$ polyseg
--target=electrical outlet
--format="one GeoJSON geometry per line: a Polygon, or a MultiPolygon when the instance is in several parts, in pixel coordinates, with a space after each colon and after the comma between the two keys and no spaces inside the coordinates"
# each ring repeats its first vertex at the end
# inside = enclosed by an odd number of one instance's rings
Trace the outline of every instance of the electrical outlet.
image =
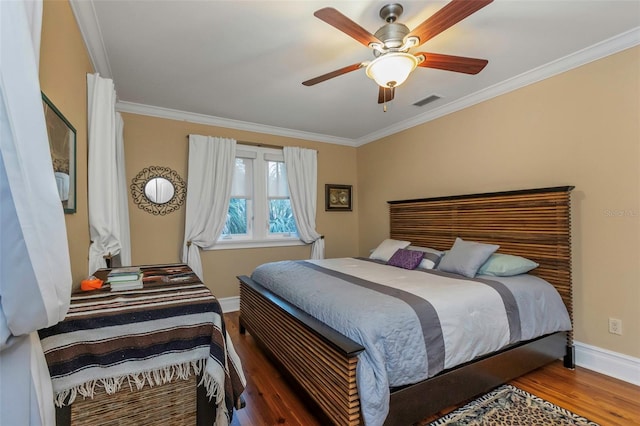
{"type": "Polygon", "coordinates": [[[609,318],[609,333],[615,334],[618,335],[622,335],[622,320],[614,318],[609,318]]]}

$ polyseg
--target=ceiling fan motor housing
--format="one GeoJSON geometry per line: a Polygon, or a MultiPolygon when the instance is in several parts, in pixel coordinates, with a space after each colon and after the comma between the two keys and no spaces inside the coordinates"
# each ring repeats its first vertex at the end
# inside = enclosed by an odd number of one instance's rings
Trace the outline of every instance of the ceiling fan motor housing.
{"type": "Polygon", "coordinates": [[[404,42],[404,38],[408,35],[410,31],[408,27],[403,24],[394,22],[386,24],[376,31],[374,35],[376,38],[383,42],[386,49],[397,49],[403,46],[404,42]]]}

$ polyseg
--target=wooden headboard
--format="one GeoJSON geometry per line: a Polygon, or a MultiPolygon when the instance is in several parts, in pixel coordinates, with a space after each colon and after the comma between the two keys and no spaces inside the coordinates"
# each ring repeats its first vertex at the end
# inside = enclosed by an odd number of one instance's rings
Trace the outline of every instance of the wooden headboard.
{"type": "Polygon", "coordinates": [[[501,245],[498,252],[522,256],[537,262],[540,266],[531,272],[551,283],[559,292],[573,320],[571,264],[571,227],[570,194],[573,186],[524,190],[395,201],[390,201],[390,238],[409,241],[414,245],[448,251],[457,237],[467,240],[501,245]]]}

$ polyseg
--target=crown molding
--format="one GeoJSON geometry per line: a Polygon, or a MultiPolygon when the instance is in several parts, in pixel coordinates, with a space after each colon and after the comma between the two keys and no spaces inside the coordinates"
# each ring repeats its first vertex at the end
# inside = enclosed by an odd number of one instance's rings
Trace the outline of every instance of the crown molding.
{"type": "Polygon", "coordinates": [[[360,146],[365,144],[433,120],[515,90],[551,77],[605,57],[622,51],[640,44],[640,26],[626,32],[561,58],[482,90],[449,103],[420,115],[411,118],[367,135],[354,141],[354,146],[360,146]]]}
{"type": "Polygon", "coordinates": [[[279,136],[333,144],[350,146],[354,146],[353,139],[335,137],[333,136],[278,127],[248,122],[223,118],[201,114],[128,102],[120,101],[116,103],[116,110],[120,112],[131,113],[162,118],[208,125],[279,136]]]}
{"type": "Polygon", "coordinates": [[[112,74],[110,65],[104,44],[100,26],[96,15],[93,0],[69,0],[73,12],[87,50],[93,67],[95,71],[105,78],[112,78],[112,74]]]}

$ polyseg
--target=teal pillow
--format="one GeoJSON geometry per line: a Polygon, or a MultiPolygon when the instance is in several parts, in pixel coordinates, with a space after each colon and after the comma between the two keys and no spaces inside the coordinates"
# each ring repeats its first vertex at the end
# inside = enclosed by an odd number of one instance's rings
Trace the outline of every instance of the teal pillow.
{"type": "Polygon", "coordinates": [[[523,257],[512,255],[498,253],[494,253],[489,258],[480,268],[477,273],[480,275],[501,276],[512,276],[526,273],[539,266],[537,263],[523,257]]]}

